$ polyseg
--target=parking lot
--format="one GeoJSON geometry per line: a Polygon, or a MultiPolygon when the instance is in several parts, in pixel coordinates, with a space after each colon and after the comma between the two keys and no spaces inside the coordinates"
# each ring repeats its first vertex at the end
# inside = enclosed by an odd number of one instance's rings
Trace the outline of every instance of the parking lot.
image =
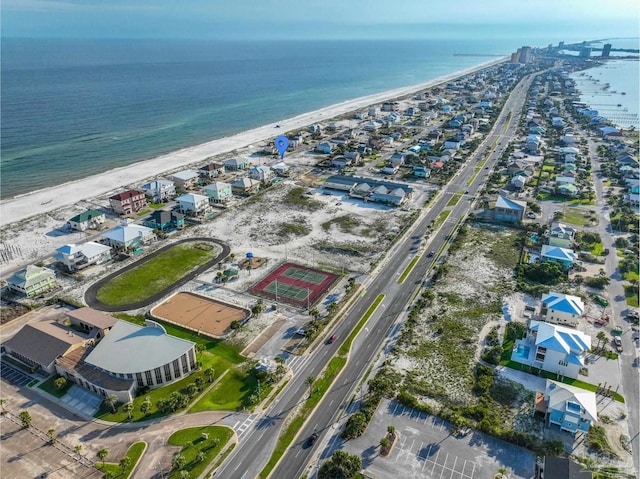
{"type": "Polygon", "coordinates": [[[334,450],[339,449],[361,456],[364,470],[372,476],[378,478],[469,479],[493,479],[499,468],[505,467],[512,479],[520,478],[529,479],[534,473],[534,453],[478,432],[473,431],[463,437],[451,437],[448,423],[432,415],[419,412],[393,401],[383,400],[373,417],[363,437],[345,442],[334,435],[322,457],[328,457],[334,450]],[[379,441],[386,434],[388,426],[395,426],[398,437],[389,457],[380,456],[379,441]]]}
{"type": "Polygon", "coordinates": [[[26,385],[34,379],[31,377],[5,362],[2,362],[0,366],[0,375],[2,379],[15,386],[21,387],[26,385]]]}
{"type": "Polygon", "coordinates": [[[0,416],[0,428],[2,432],[2,446],[0,450],[2,473],[2,477],[11,478],[31,478],[46,477],[50,479],[57,479],[80,478],[97,479],[102,477],[102,473],[89,465],[92,461],[84,460],[84,464],[80,463],[77,456],[72,452],[65,450],[64,446],[60,444],[52,445],[48,443],[45,432],[33,428],[23,429],[16,418],[11,419],[7,416],[0,416]]]}

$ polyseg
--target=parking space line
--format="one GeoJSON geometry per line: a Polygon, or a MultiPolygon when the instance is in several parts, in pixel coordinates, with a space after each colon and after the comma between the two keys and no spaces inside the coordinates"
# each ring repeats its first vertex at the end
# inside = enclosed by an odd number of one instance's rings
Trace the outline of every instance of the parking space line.
{"type": "Polygon", "coordinates": [[[439,455],[440,450],[438,449],[436,457],[433,461],[434,463],[431,473],[432,475],[433,473],[433,472],[437,463],[437,462],[439,455]]]}
{"type": "Polygon", "coordinates": [[[476,465],[477,464],[473,463],[472,462],[473,466],[472,472],[470,478],[473,479],[473,477],[475,470],[476,465]]]}
{"type": "Polygon", "coordinates": [[[394,409],[393,414],[394,416],[396,413],[396,411],[399,405],[399,403],[396,403],[396,405],[394,409]]]}
{"type": "Polygon", "coordinates": [[[454,462],[453,468],[452,469],[451,474],[449,479],[452,479],[453,477],[453,473],[458,471],[455,471],[455,467],[457,462],[457,457],[456,455],[454,462]]]}
{"type": "Polygon", "coordinates": [[[429,449],[425,458],[425,461],[423,465],[422,470],[424,470],[424,468],[426,465],[428,463],[431,452],[433,446],[433,442],[431,445],[430,443],[429,449]]]}
{"type": "Polygon", "coordinates": [[[449,456],[448,452],[444,463],[442,466],[442,471],[440,475],[440,479],[442,479],[442,476],[446,468],[447,468],[446,465],[448,458],[448,454],[449,456]]]}

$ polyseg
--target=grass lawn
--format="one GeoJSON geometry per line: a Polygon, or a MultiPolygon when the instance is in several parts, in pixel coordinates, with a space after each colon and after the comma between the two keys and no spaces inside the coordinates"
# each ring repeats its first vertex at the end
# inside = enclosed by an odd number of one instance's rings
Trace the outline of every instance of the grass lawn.
{"type": "Polygon", "coordinates": [[[625,293],[625,297],[626,303],[630,306],[635,307],[639,307],[638,288],[630,285],[625,285],[624,287],[625,293]]]}
{"type": "Polygon", "coordinates": [[[631,281],[635,279],[635,280],[640,281],[640,275],[635,271],[631,271],[623,273],[623,279],[627,281],[631,281]]]}
{"type": "Polygon", "coordinates": [[[442,211],[438,216],[435,221],[432,228],[433,230],[437,230],[444,222],[451,212],[450,210],[445,210],[447,211],[442,211]]]}
{"type": "Polygon", "coordinates": [[[72,386],[74,383],[71,381],[67,380],[66,385],[61,389],[57,389],[54,384],[55,380],[61,376],[55,375],[49,378],[37,387],[58,398],[59,398],[64,396],[72,386]]]}
{"type": "Polygon", "coordinates": [[[462,196],[462,194],[458,193],[453,195],[452,196],[446,206],[448,207],[451,206],[455,206],[459,201],[462,196]]]}
{"type": "MultiPolygon", "coordinates": [[[[206,426],[183,429],[176,432],[171,435],[168,440],[168,444],[183,447],[180,453],[185,458],[186,464],[183,470],[189,471],[189,477],[194,478],[200,477],[208,468],[210,464],[215,458],[225,447],[232,436],[233,432],[231,428],[220,426],[206,426]],[[199,452],[204,452],[204,458],[199,461],[197,457],[199,452]],[[209,435],[207,439],[203,438],[202,433],[209,435]]],[[[175,470],[171,473],[170,478],[178,479],[181,471],[175,470]]]]}
{"type": "Polygon", "coordinates": [[[597,242],[599,243],[594,243],[591,248],[590,253],[597,256],[602,256],[604,252],[604,248],[602,242],[597,242]]]}
{"type": "MultiPolygon", "coordinates": [[[[246,360],[237,350],[221,341],[200,337],[194,333],[180,327],[159,321],[166,329],[168,334],[195,342],[200,350],[196,358],[203,365],[199,370],[194,372],[189,376],[169,385],[149,391],[139,397],[134,398],[131,422],[141,421],[166,416],[172,412],[161,413],[155,407],[158,400],[168,398],[172,392],[178,392],[184,389],[198,377],[202,377],[204,381],[203,389],[207,387],[209,383],[204,371],[211,367],[214,371],[215,380],[226,371],[231,370],[223,379],[196,404],[198,410],[202,410],[200,404],[207,404],[207,409],[237,409],[243,402],[245,395],[255,390],[255,379],[251,374],[236,367],[246,360]],[[146,418],[139,408],[146,397],[150,397],[154,407],[146,418]]],[[[116,413],[112,413],[111,408],[103,405],[95,416],[104,420],[115,422],[129,421],[127,413],[119,406],[116,413]]],[[[118,313],[117,317],[138,324],[144,324],[144,316],[132,316],[118,313]]]]}
{"type": "Polygon", "coordinates": [[[151,212],[151,210],[150,209],[146,209],[138,213],[137,214],[138,217],[141,217],[151,212]]]}
{"type": "Polygon", "coordinates": [[[104,472],[110,472],[114,479],[127,479],[137,464],[140,458],[146,449],[146,443],[142,441],[139,441],[130,446],[125,456],[127,456],[131,459],[131,463],[124,471],[120,468],[119,463],[105,462],[104,466],[100,460],[97,464],[97,468],[104,472]]]}
{"type": "Polygon", "coordinates": [[[560,221],[571,224],[579,226],[585,226],[591,224],[589,218],[592,216],[586,211],[581,209],[573,208],[564,208],[564,214],[560,221]]]}
{"type": "Polygon", "coordinates": [[[163,252],[154,258],[114,278],[102,286],[97,293],[98,300],[110,306],[117,306],[141,301],[150,297],[173,284],[194,269],[215,257],[219,251],[217,247],[207,249],[199,247],[197,242],[192,243],[180,244],[163,252]]]}

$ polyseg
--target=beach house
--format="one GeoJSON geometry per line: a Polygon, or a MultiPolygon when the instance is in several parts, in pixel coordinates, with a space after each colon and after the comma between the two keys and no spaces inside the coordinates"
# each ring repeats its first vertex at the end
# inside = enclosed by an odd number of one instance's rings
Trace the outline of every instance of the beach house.
{"type": "Polygon", "coordinates": [[[185,170],[174,173],[169,177],[175,184],[176,189],[181,192],[186,192],[196,186],[199,180],[199,175],[197,171],[191,170],[185,170]]]}
{"type": "Polygon", "coordinates": [[[573,243],[574,237],[577,229],[562,223],[557,222],[553,222],[550,228],[548,238],[548,244],[552,246],[557,246],[565,248],[571,247],[573,243]]]}
{"type": "Polygon", "coordinates": [[[562,265],[566,269],[570,269],[577,258],[577,256],[572,249],[565,248],[549,245],[542,245],[540,259],[543,262],[551,261],[562,265]]]}
{"type": "Polygon", "coordinates": [[[579,464],[566,457],[544,456],[541,462],[537,462],[535,466],[535,474],[534,479],[593,479],[593,473],[584,468],[579,464]]]}
{"type": "Polygon", "coordinates": [[[232,159],[227,159],[222,162],[224,166],[226,171],[234,171],[243,170],[247,168],[247,161],[242,158],[230,158],[232,159]]]}
{"type": "Polygon", "coordinates": [[[239,179],[232,184],[232,192],[237,195],[248,195],[253,193],[259,190],[261,184],[258,180],[251,178],[245,177],[239,179]]]}
{"type": "Polygon", "coordinates": [[[145,184],[141,188],[152,203],[160,203],[168,201],[176,195],[176,188],[173,181],[162,179],[158,179],[145,184]]]}
{"type": "Polygon", "coordinates": [[[569,378],[577,379],[580,371],[586,364],[586,357],[591,347],[591,337],[574,329],[541,321],[531,320],[524,338],[517,341],[511,356],[511,360],[569,378]]]}
{"type": "Polygon", "coordinates": [[[91,209],[77,215],[67,221],[67,227],[72,230],[79,231],[84,231],[88,229],[95,229],[106,222],[106,216],[104,212],[91,209]]]}
{"type": "Polygon", "coordinates": [[[148,206],[147,199],[145,192],[137,190],[128,190],[110,197],[109,202],[111,207],[115,213],[123,215],[130,215],[141,211],[148,206]]]}
{"type": "Polygon", "coordinates": [[[249,177],[256,180],[260,181],[261,183],[265,183],[270,182],[274,175],[273,172],[269,166],[257,166],[249,169],[249,177]]]}
{"type": "Polygon", "coordinates": [[[553,424],[559,426],[561,430],[572,434],[588,432],[592,424],[598,420],[597,409],[597,402],[595,392],[579,388],[547,379],[544,395],[544,402],[536,405],[536,410],[544,413],[547,426],[553,424]]]}
{"type": "Polygon", "coordinates": [[[81,244],[68,244],[61,247],[56,250],[55,258],[66,267],[69,272],[73,272],[87,267],[92,265],[103,264],[111,259],[111,247],[95,242],[88,242],[81,244]]]}
{"type": "Polygon", "coordinates": [[[198,172],[201,177],[208,179],[212,179],[224,174],[225,172],[225,166],[221,163],[212,162],[199,168],[198,172]]]}
{"type": "Polygon", "coordinates": [[[131,223],[126,223],[123,225],[119,225],[112,229],[100,235],[103,243],[113,248],[132,249],[138,249],[143,245],[151,241],[155,238],[155,235],[152,228],[131,223]]]}
{"type": "Polygon", "coordinates": [[[496,222],[517,223],[522,222],[526,211],[527,203],[523,201],[514,200],[502,195],[498,195],[495,201],[489,202],[488,208],[485,213],[488,218],[496,222]]]}
{"type": "Polygon", "coordinates": [[[552,291],[542,295],[541,301],[542,303],[541,314],[544,318],[546,322],[574,327],[576,327],[585,310],[585,306],[583,302],[579,297],[552,291]]]}
{"type": "Polygon", "coordinates": [[[155,210],[144,223],[144,225],[155,230],[166,231],[176,229],[182,229],[184,226],[184,214],[173,211],[161,210],[155,210]]]}
{"type": "Polygon", "coordinates": [[[53,289],[57,284],[54,271],[50,269],[33,265],[30,265],[16,272],[6,280],[8,289],[17,293],[22,294],[28,297],[34,297],[53,289]]]}
{"type": "Polygon", "coordinates": [[[180,212],[189,215],[197,216],[206,213],[209,209],[209,200],[207,196],[189,193],[176,198],[176,202],[180,212]]]}
{"type": "Polygon", "coordinates": [[[205,187],[204,190],[205,195],[208,197],[211,203],[223,203],[229,200],[232,196],[232,185],[228,183],[220,182],[213,182],[205,187]]]}

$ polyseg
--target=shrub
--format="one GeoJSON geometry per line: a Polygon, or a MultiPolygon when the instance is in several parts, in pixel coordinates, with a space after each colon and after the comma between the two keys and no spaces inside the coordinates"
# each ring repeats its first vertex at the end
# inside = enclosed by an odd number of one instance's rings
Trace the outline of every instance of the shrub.
{"type": "Polygon", "coordinates": [[[367,425],[368,420],[364,413],[359,411],[351,415],[348,419],[344,430],[341,435],[342,438],[347,440],[361,436],[365,432],[367,425]]]}

